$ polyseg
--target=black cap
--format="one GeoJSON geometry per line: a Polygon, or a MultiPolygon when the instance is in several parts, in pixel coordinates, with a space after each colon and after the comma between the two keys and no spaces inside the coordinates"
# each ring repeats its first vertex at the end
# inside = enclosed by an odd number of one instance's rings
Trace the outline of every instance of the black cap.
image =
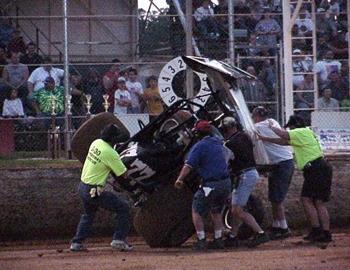
{"type": "Polygon", "coordinates": [[[114,124],[111,124],[107,126],[101,131],[101,139],[102,139],[107,142],[113,143],[114,144],[118,143],[123,142],[129,139],[129,135],[114,124]]]}
{"type": "Polygon", "coordinates": [[[55,83],[55,81],[53,77],[49,76],[45,78],[47,79],[44,80],[44,84],[51,83],[55,83]]]}
{"type": "Polygon", "coordinates": [[[289,127],[293,127],[291,126],[298,128],[306,127],[306,125],[305,120],[301,117],[297,115],[291,115],[287,123],[284,127],[286,128],[289,127]]]}

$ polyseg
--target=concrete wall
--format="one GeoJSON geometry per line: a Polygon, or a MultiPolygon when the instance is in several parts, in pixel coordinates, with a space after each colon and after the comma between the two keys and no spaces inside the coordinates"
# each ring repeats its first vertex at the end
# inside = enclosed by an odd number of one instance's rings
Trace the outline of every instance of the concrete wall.
{"type": "MultiPolygon", "coordinates": [[[[107,61],[117,57],[124,61],[131,61],[136,52],[137,39],[138,35],[137,30],[137,18],[129,15],[137,15],[137,1],[113,0],[68,0],[68,16],[85,16],[78,18],[68,18],[69,53],[72,61],[97,61],[103,59],[107,61]],[[86,15],[116,15],[116,17],[94,18],[88,19],[86,15]],[[84,44],[84,42],[100,42],[105,43],[100,45],[92,44],[84,44]]],[[[30,20],[23,18],[18,19],[19,24],[23,31],[23,37],[28,41],[27,35],[36,42],[36,27],[63,53],[63,23],[62,18],[53,17],[62,15],[63,10],[62,5],[63,1],[49,0],[38,0],[34,1],[26,0],[13,1],[8,7],[9,15],[16,16],[16,6],[20,9],[19,16],[31,16],[30,20]],[[50,19],[43,16],[54,16],[50,19]]],[[[45,39],[42,34],[39,34],[39,45],[45,54],[58,55],[58,50],[45,39]]],[[[0,0],[2,6],[9,1],[0,0]]]]}
{"type": "MultiPolygon", "coordinates": [[[[80,169],[53,169],[46,169],[0,170],[0,240],[21,239],[71,237],[74,233],[82,210],[82,206],[76,190],[80,174],[80,169]]],[[[333,189],[332,198],[329,206],[332,223],[338,226],[350,225],[350,178],[349,174],[350,168],[350,156],[345,157],[333,157],[331,161],[334,167],[333,189]]],[[[303,181],[301,173],[297,172],[293,180],[286,202],[287,216],[291,227],[299,228],[305,225],[305,219],[299,199],[301,187],[303,181]]],[[[95,218],[94,231],[108,235],[112,235],[113,219],[108,212],[101,210],[95,218]]],[[[262,180],[258,186],[257,192],[268,209],[267,194],[267,181],[262,180]]],[[[267,210],[266,226],[270,218],[270,211],[267,210]]]]}

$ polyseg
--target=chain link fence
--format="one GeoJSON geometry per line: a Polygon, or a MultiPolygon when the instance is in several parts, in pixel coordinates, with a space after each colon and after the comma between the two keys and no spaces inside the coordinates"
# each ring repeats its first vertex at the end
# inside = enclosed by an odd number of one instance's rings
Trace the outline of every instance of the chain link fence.
{"type": "MultiPolygon", "coordinates": [[[[72,124],[71,129],[73,133],[89,116],[106,111],[127,114],[122,117],[125,124],[135,132],[138,127],[134,122],[140,117],[146,123],[166,107],[157,92],[158,76],[163,66],[172,59],[186,53],[186,32],[176,3],[186,15],[186,1],[168,1],[166,6],[157,6],[150,4],[149,10],[138,9],[136,1],[68,1],[68,17],[69,97],[64,93],[63,80],[64,55],[62,1],[47,1],[42,6],[32,3],[29,8],[27,1],[1,1],[0,75],[1,133],[13,143],[3,143],[1,156],[13,153],[28,156],[52,157],[54,148],[60,157],[65,156],[64,135],[67,131],[64,124],[64,108],[59,107],[69,98],[71,102],[72,124]],[[47,76],[54,79],[56,93],[54,99],[39,95],[37,91],[45,87],[47,76]],[[122,91],[124,87],[133,94],[131,103],[119,101],[126,97],[122,91]],[[52,146],[49,136],[56,136],[56,146],[52,146]],[[50,129],[53,117],[59,129],[50,129]],[[136,98],[138,90],[145,92],[142,97],[136,98]],[[15,100],[21,100],[23,111],[19,108],[15,100]],[[16,72],[11,68],[16,65],[21,67],[16,72]],[[5,102],[8,108],[4,110],[5,102]]],[[[349,111],[349,91],[348,42],[346,0],[316,1],[316,11],[314,19],[310,4],[303,5],[298,19],[292,29],[294,102],[295,112],[309,120],[314,110],[319,110],[325,88],[329,89],[339,108],[334,110],[349,111]],[[316,56],[312,47],[316,45],[316,56]],[[313,28],[316,35],[313,41],[313,28]],[[314,70],[319,75],[314,77],[314,70]]],[[[234,1],[234,59],[236,65],[256,76],[256,80],[239,82],[250,109],[260,104],[268,107],[273,117],[282,121],[284,112],[283,60],[282,1],[243,1],[234,1]]],[[[214,1],[210,3],[193,0],[193,43],[202,56],[230,62],[230,44],[228,6],[226,1],[214,1]]],[[[185,71],[179,71],[172,81],[174,91],[178,96],[185,97],[185,71]]]]}

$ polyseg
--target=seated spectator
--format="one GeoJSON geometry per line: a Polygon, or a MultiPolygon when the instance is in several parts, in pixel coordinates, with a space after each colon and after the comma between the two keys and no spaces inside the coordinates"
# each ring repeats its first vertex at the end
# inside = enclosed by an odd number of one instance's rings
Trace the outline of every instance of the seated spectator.
{"type": "Polygon", "coordinates": [[[347,59],[348,57],[348,44],[345,39],[345,32],[341,31],[335,32],[328,44],[329,48],[331,49],[334,54],[334,58],[337,59],[347,59]]]}
{"type": "Polygon", "coordinates": [[[262,18],[263,9],[259,2],[258,1],[254,1],[250,9],[251,11],[251,12],[250,16],[247,16],[246,20],[246,24],[250,33],[254,32],[258,23],[262,18]]]}
{"type": "Polygon", "coordinates": [[[314,70],[317,74],[319,87],[321,89],[325,87],[328,83],[328,76],[329,76],[331,72],[335,71],[336,72],[340,72],[341,68],[341,64],[338,60],[334,60],[334,53],[330,50],[326,52],[326,53],[323,60],[317,62],[314,68],[314,70]]]}
{"type": "Polygon", "coordinates": [[[281,32],[281,28],[277,21],[271,17],[271,15],[267,13],[268,14],[264,14],[263,19],[259,21],[255,28],[255,31],[258,36],[258,44],[262,46],[267,46],[269,49],[270,55],[275,55],[276,52],[277,42],[278,37],[281,32]]]}
{"type": "Polygon", "coordinates": [[[131,68],[128,72],[128,80],[126,81],[126,85],[127,89],[130,94],[132,103],[131,102],[131,106],[127,109],[129,109],[129,113],[140,113],[141,111],[141,104],[143,92],[143,88],[141,84],[137,79],[137,70],[133,68],[131,68]]]}
{"type": "Polygon", "coordinates": [[[318,99],[318,110],[323,111],[339,111],[339,101],[331,97],[332,95],[332,90],[328,88],[325,88],[323,91],[322,95],[323,96],[318,99]]]}
{"type": "Polygon", "coordinates": [[[101,77],[97,70],[93,68],[90,68],[87,77],[83,83],[84,87],[82,87],[86,90],[86,94],[90,94],[91,96],[91,100],[92,104],[91,111],[92,114],[96,114],[100,113],[104,111],[103,103],[104,101],[103,96],[105,92],[102,83],[101,77]]]}
{"type": "Polygon", "coordinates": [[[314,92],[309,92],[314,90],[314,85],[313,74],[306,74],[302,83],[297,88],[298,92],[296,92],[295,99],[295,108],[300,109],[297,114],[307,121],[309,124],[311,120],[311,111],[314,109],[315,105],[314,106],[315,101],[314,92]],[[304,90],[306,92],[300,92],[304,90]]]}
{"type": "Polygon", "coordinates": [[[13,35],[12,35],[15,30],[11,23],[10,19],[4,19],[0,17],[0,40],[3,45],[7,46],[11,39],[13,35]]]}
{"type": "Polygon", "coordinates": [[[329,44],[325,35],[320,35],[320,36],[317,42],[317,58],[321,58],[325,55],[327,51],[331,50],[329,44]]]}
{"type": "Polygon", "coordinates": [[[109,111],[113,112],[114,108],[114,94],[116,90],[118,87],[118,83],[117,81],[120,75],[119,73],[120,71],[120,60],[118,59],[113,59],[112,62],[113,63],[108,71],[104,74],[103,79],[103,85],[105,89],[106,94],[108,94],[108,101],[110,105],[109,110],[109,111]]]}
{"type": "Polygon", "coordinates": [[[43,61],[42,57],[36,52],[36,45],[32,42],[31,42],[27,44],[27,53],[21,56],[20,61],[22,63],[28,65],[29,73],[31,74],[43,61]]]}
{"type": "Polygon", "coordinates": [[[199,30],[204,37],[214,38],[218,38],[219,36],[219,31],[217,23],[214,16],[214,12],[211,6],[210,5],[210,1],[208,0],[203,0],[202,4],[200,7],[195,10],[194,15],[195,20],[197,24],[197,26],[199,30]]]}
{"type": "MultiPolygon", "coordinates": [[[[267,90],[262,82],[258,79],[241,79],[238,84],[247,103],[249,108],[251,109],[267,100],[267,90]]],[[[249,73],[254,76],[256,76],[257,75],[254,66],[248,66],[246,70],[249,73]]]]}
{"type": "Polygon", "coordinates": [[[52,65],[53,63],[51,58],[49,57],[45,57],[44,56],[42,65],[34,70],[28,79],[28,90],[30,95],[34,92],[44,87],[44,83],[47,77],[51,77],[53,78],[55,82],[55,86],[59,86],[64,75],[64,70],[57,68],[53,67],[52,65]]]}
{"type": "Polygon", "coordinates": [[[336,99],[341,102],[342,100],[350,98],[349,97],[349,82],[344,82],[341,78],[339,73],[335,71],[332,71],[328,77],[329,79],[329,85],[328,83],[327,88],[331,89],[332,93],[332,97],[336,99]]]}
{"type": "Polygon", "coordinates": [[[16,89],[12,89],[9,93],[10,93],[8,99],[5,99],[3,106],[2,115],[4,117],[24,117],[24,111],[22,102],[20,98],[18,98],[18,92],[16,89]]]}
{"type": "Polygon", "coordinates": [[[144,91],[143,98],[145,101],[147,105],[147,112],[152,115],[158,115],[163,112],[163,107],[162,100],[160,95],[158,86],[157,77],[155,76],[150,76],[147,80],[147,87],[144,91]]]}
{"type": "Polygon", "coordinates": [[[331,36],[334,31],[335,33],[338,29],[338,27],[335,21],[329,19],[330,16],[329,13],[325,12],[318,12],[316,18],[316,31],[318,36],[324,35],[325,36],[331,36]]]}
{"type": "Polygon", "coordinates": [[[5,84],[8,90],[14,89],[18,90],[18,96],[21,98],[26,98],[27,94],[28,94],[26,86],[26,82],[28,78],[29,74],[28,67],[25,65],[20,63],[19,60],[20,58],[19,53],[14,52],[10,52],[10,62],[4,67],[2,75],[4,84],[5,84]]]}
{"type": "Polygon", "coordinates": [[[9,52],[19,52],[23,54],[25,54],[26,50],[26,46],[22,36],[20,30],[17,29],[13,31],[11,40],[10,41],[7,46],[8,53],[9,52]]]}
{"type": "MultiPolygon", "coordinates": [[[[295,39],[293,40],[292,41],[292,47],[295,48],[299,48],[303,50],[306,48],[306,40],[304,39],[295,39]]],[[[297,37],[301,38],[305,36],[299,30],[299,28],[295,23],[292,28],[292,37],[297,37]]]]}
{"type": "MultiPolygon", "coordinates": [[[[312,59],[308,57],[302,56],[297,56],[303,54],[303,52],[299,49],[294,49],[293,52],[293,72],[296,73],[300,73],[311,72],[312,70],[312,59]]],[[[304,74],[297,74],[293,75],[293,82],[294,88],[297,88],[303,83],[304,79],[304,74]]]]}
{"type": "Polygon", "coordinates": [[[306,11],[307,12],[306,8],[301,8],[299,15],[299,18],[296,19],[295,24],[298,26],[300,33],[304,35],[305,36],[311,36],[314,26],[314,24],[311,19],[306,17],[307,15],[306,11]]]}
{"type": "Polygon", "coordinates": [[[114,114],[126,114],[128,113],[128,109],[131,105],[131,96],[126,86],[126,81],[124,77],[119,77],[117,81],[118,85],[118,87],[114,94],[115,101],[114,102],[114,114]]]}
{"type": "Polygon", "coordinates": [[[56,115],[59,116],[63,115],[65,106],[64,101],[64,88],[60,86],[55,86],[55,81],[53,77],[47,77],[44,81],[44,87],[34,92],[33,97],[34,102],[33,105],[35,109],[37,116],[51,116],[54,107],[56,115]]]}
{"type": "Polygon", "coordinates": [[[259,47],[257,39],[257,35],[255,33],[251,33],[249,38],[249,42],[248,44],[249,48],[247,50],[247,55],[250,56],[257,56],[261,53],[261,49],[259,47]]]}

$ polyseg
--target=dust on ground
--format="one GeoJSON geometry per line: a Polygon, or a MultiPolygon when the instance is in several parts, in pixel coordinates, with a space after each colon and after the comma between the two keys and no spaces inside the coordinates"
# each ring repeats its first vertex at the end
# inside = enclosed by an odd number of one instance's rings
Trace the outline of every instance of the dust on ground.
{"type": "Polygon", "coordinates": [[[100,270],[119,269],[150,270],[161,269],[174,270],[183,269],[190,270],[199,269],[203,270],[212,269],[232,270],[243,269],[279,269],[284,270],[309,269],[322,270],[327,269],[346,270],[350,269],[350,230],[344,230],[333,234],[334,241],[327,246],[319,246],[302,241],[302,236],[295,236],[286,240],[272,241],[256,248],[252,249],[244,247],[221,251],[196,252],[191,249],[191,240],[187,242],[180,248],[173,248],[151,249],[139,238],[130,239],[135,248],[133,252],[120,252],[110,249],[108,239],[95,239],[87,244],[89,252],[73,253],[68,250],[69,243],[61,241],[14,243],[3,243],[0,247],[0,270],[61,270],[96,269],[100,270]]]}

